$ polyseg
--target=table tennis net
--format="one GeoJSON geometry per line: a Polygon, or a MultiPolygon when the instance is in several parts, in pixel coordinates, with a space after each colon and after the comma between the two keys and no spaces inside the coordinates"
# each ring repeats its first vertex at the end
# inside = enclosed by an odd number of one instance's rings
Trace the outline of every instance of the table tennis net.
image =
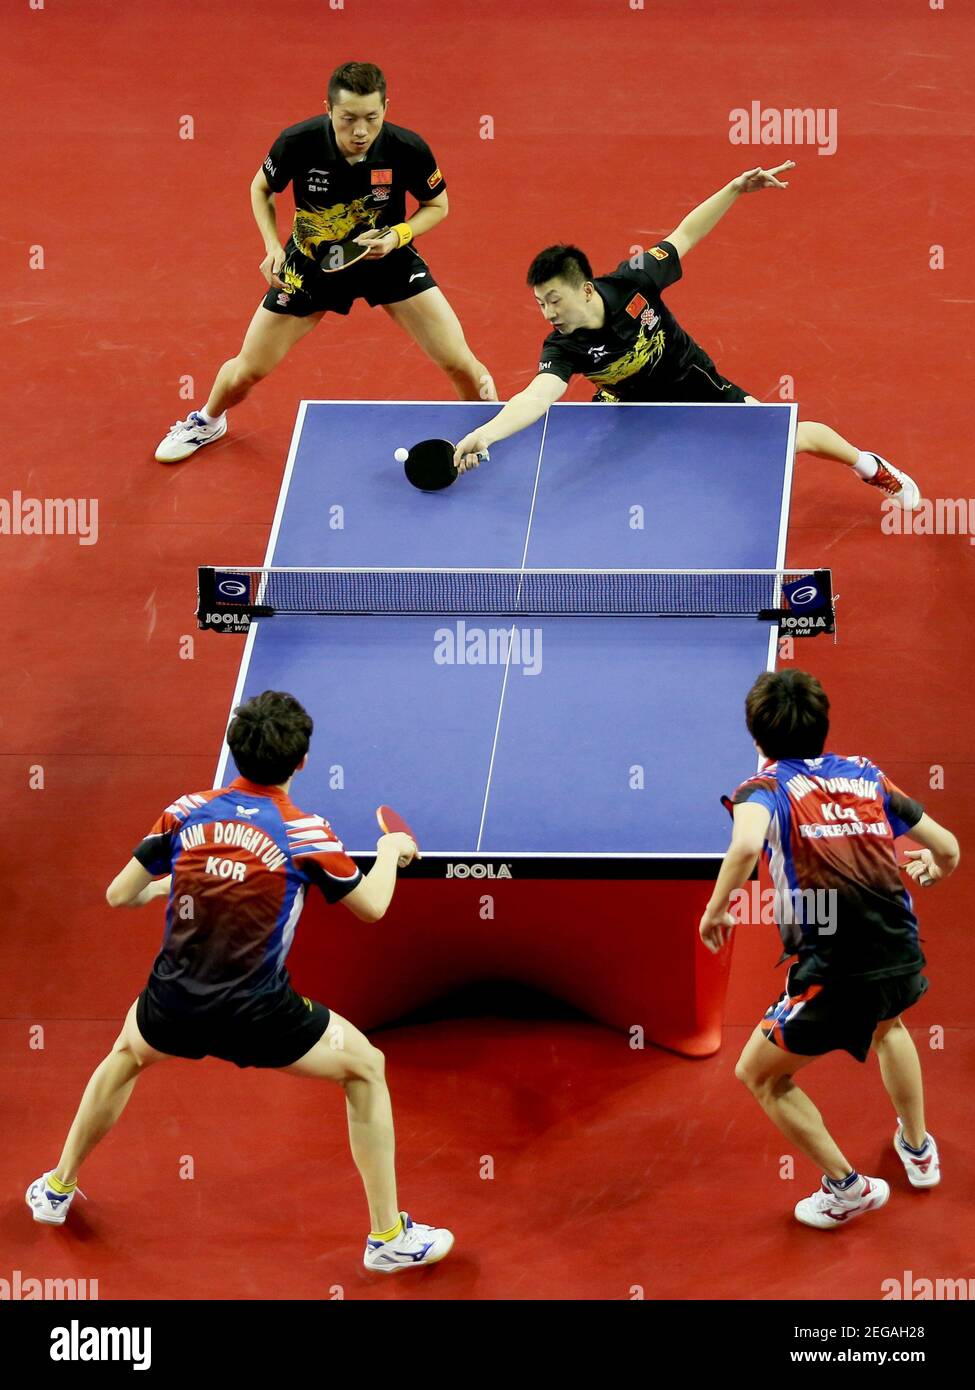
{"type": "Polygon", "coordinates": [[[829,570],[508,569],[204,567],[199,570],[200,625],[225,630],[239,626],[233,615],[252,618],[286,615],[586,616],[769,617],[782,611],[826,611],[832,621],[831,577],[829,570]]]}

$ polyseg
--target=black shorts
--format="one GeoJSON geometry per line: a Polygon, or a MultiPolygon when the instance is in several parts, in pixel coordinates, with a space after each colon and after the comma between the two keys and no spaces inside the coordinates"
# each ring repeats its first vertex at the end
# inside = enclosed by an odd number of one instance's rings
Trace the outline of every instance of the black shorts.
{"type": "Polygon", "coordinates": [[[759,1026],[769,1041],[790,1053],[808,1056],[819,1056],[835,1050],[845,1050],[862,1063],[866,1061],[875,1029],[879,1023],[894,1018],[920,1000],[930,984],[921,972],[882,980],[848,980],[803,986],[792,985],[794,965],[787,976],[786,990],[767,1011],[759,1026]]]}
{"type": "Polygon", "coordinates": [[[177,1010],[160,1003],[154,996],[150,983],[137,1000],[137,1023],[140,1034],[150,1046],[167,1055],[195,1059],[211,1056],[232,1062],[239,1067],[282,1068],[298,1060],[316,1044],[329,1025],[330,1012],[325,1006],[297,994],[290,986],[249,1003],[245,1009],[236,1006],[194,1014],[177,1010]]]}
{"type": "Polygon", "coordinates": [[[263,301],[263,307],[273,313],[304,318],[317,312],[332,312],[347,316],[356,300],[363,299],[372,307],[404,301],[436,285],[432,272],[412,245],[405,246],[378,260],[358,262],[347,269],[328,273],[321,271],[316,263],[304,257],[290,238],[286,248],[286,261],[278,277],[288,285],[291,272],[290,287],[287,291],[270,288],[263,301]]]}
{"type": "Polygon", "coordinates": [[[696,351],[685,363],[679,376],[669,376],[657,382],[652,378],[646,389],[637,389],[632,396],[625,392],[626,383],[620,383],[619,393],[613,385],[600,390],[593,398],[594,402],[633,401],[643,403],[743,403],[749,393],[719,374],[711,358],[702,351],[696,351]]]}

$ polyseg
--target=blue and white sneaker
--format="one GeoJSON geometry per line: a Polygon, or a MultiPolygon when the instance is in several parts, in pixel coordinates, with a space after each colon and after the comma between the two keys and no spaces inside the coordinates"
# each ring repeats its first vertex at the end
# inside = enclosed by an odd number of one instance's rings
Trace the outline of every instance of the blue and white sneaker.
{"type": "Polygon", "coordinates": [[[400,1212],[404,1228],[399,1237],[387,1242],[368,1238],[363,1263],[368,1270],[390,1273],[403,1269],[433,1264],[445,1258],[453,1246],[454,1236],[448,1229],[415,1223],[406,1212],[400,1212]]]}
{"type": "Polygon", "coordinates": [[[164,463],[175,463],[186,459],[204,445],[215,441],[225,435],[228,427],[226,414],[215,424],[207,424],[199,413],[194,411],[185,420],[175,422],[155,452],[155,460],[164,463]]]}
{"type": "Polygon", "coordinates": [[[894,1148],[904,1165],[909,1180],[912,1186],[918,1188],[932,1187],[940,1183],[940,1161],[937,1146],[933,1137],[927,1133],[925,1137],[925,1144],[920,1154],[915,1154],[903,1146],[903,1123],[898,1116],[897,1127],[894,1140],[894,1148]]]}
{"type": "Polygon", "coordinates": [[[54,1170],[49,1170],[31,1184],[26,1193],[26,1201],[32,1212],[34,1220],[42,1223],[59,1225],[64,1223],[75,1195],[81,1190],[76,1187],[70,1194],[58,1194],[47,1182],[54,1170]]]}

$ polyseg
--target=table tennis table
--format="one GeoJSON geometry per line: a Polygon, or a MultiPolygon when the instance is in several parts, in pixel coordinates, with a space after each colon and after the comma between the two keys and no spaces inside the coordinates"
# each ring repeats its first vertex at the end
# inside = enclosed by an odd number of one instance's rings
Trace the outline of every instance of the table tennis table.
{"type": "MultiPolygon", "coordinates": [[[[717,1044],[727,962],[709,957],[696,939],[697,918],[728,842],[729,820],[718,799],[757,767],[754,747],[743,724],[743,697],[756,675],[775,664],[777,628],[752,617],[585,617],[305,616],[258,620],[248,633],[233,704],[266,689],[289,690],[316,721],[309,764],[291,789],[297,805],[322,813],[364,866],[376,848],[375,807],[388,802],[411,822],[424,859],[405,874],[384,927],[352,933],[331,914],[326,933],[302,932],[318,944],[292,956],[308,981],[323,978],[336,1008],[372,1025],[452,985],[483,976],[538,983],[617,1026],[646,1026],[647,1036],[685,1053],[712,1051],[717,1044]],[[410,979],[388,999],[375,999],[375,981],[394,958],[410,979]]],[[[459,438],[498,409],[471,403],[302,402],[264,561],[266,567],[783,570],[796,421],[794,405],[555,405],[537,425],[493,447],[491,460],[440,493],[422,493],[408,486],[393,450],[425,437],[459,438]]],[[[216,785],[235,775],[224,746],[216,785]]]]}

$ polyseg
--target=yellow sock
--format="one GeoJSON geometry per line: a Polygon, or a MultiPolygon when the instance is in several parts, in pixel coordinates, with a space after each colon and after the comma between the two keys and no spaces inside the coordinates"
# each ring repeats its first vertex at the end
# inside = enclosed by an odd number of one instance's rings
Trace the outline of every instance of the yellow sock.
{"type": "Polygon", "coordinates": [[[400,1217],[394,1227],[384,1232],[370,1232],[370,1239],[379,1240],[385,1243],[390,1242],[401,1234],[403,1230],[403,1224],[402,1217],[400,1217]]]}
{"type": "Polygon", "coordinates": [[[67,1195],[74,1191],[77,1185],[77,1179],[69,1184],[64,1183],[52,1173],[47,1180],[49,1186],[57,1193],[61,1195],[67,1195]]]}

